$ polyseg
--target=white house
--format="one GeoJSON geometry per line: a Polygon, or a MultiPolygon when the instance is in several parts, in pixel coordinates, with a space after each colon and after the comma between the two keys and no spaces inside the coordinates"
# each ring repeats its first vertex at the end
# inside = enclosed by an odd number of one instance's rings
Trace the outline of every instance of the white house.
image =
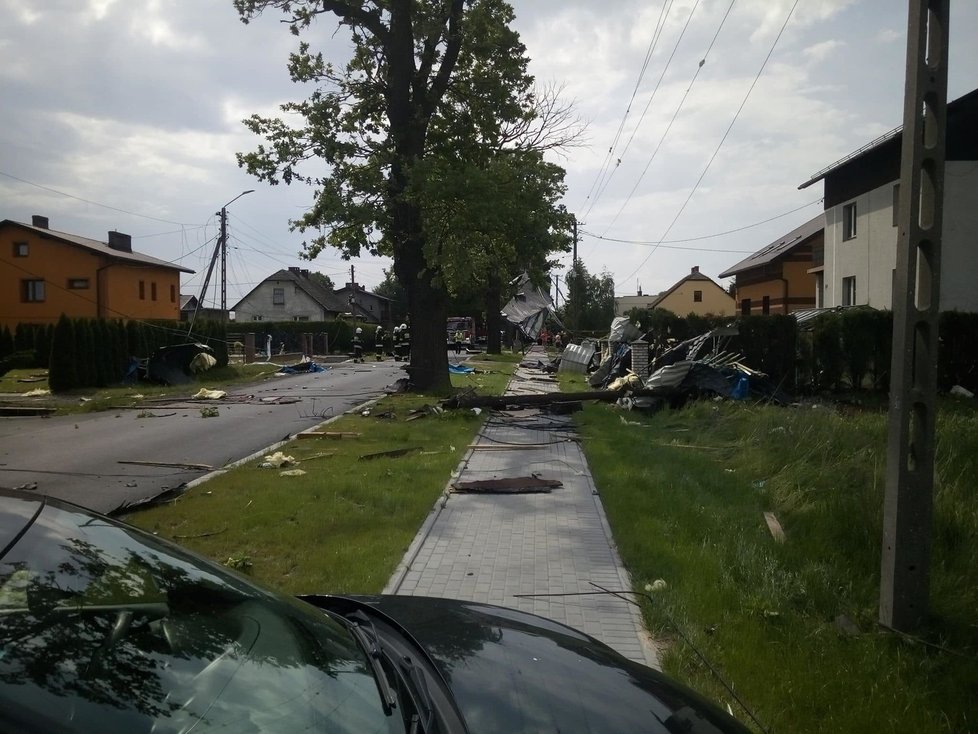
{"type": "MultiPolygon", "coordinates": [[[[898,236],[897,228],[902,129],[897,128],[814,175],[798,188],[804,188],[823,180],[825,208],[824,255],[815,251],[811,271],[816,277],[816,306],[867,305],[881,309],[891,309],[898,236]]],[[[978,148],[978,93],[977,89],[948,104],[941,268],[941,290],[940,309],[978,312],[978,148]]]]}

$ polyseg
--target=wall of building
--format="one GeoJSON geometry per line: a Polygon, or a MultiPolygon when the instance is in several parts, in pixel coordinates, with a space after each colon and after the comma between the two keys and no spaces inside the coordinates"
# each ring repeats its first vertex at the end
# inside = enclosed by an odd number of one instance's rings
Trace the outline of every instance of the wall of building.
{"type": "Polygon", "coordinates": [[[732,315],[736,314],[734,298],[711,280],[685,280],[662,300],[657,304],[657,308],[661,308],[671,311],[680,316],[685,316],[691,313],[699,315],[732,315]],[[702,301],[698,302],[694,300],[694,291],[702,291],[702,301]]]}
{"type": "MultiPolygon", "coordinates": [[[[896,264],[898,229],[893,223],[893,194],[894,180],[826,210],[825,245],[824,306],[842,305],[843,278],[856,277],[856,304],[882,309],[892,309],[893,274],[896,264]],[[843,241],[843,207],[855,201],[857,217],[856,237],[843,241]]],[[[978,311],[978,290],[974,285],[978,272],[978,164],[973,161],[948,161],[946,165],[942,255],[942,275],[941,310],[978,311]]]]}
{"type": "Polygon", "coordinates": [[[19,323],[55,323],[62,313],[78,318],[87,317],[158,319],[179,319],[179,271],[157,267],[124,265],[80,247],[42,236],[35,231],[9,226],[0,230],[0,326],[6,325],[12,329],[19,323]],[[23,280],[44,280],[44,300],[39,302],[23,302],[21,285],[23,280]],[[14,256],[15,243],[27,243],[27,257],[14,256]],[[145,300],[138,299],[138,280],[145,280],[145,300]],[[157,283],[157,301],[150,300],[152,282],[157,283]],[[87,287],[70,287],[71,281],[87,281],[87,287]],[[174,287],[174,301],[170,300],[170,285],[174,287]]]}
{"type": "Polygon", "coordinates": [[[292,280],[268,280],[259,285],[238,304],[235,310],[235,321],[243,323],[253,321],[285,321],[296,320],[321,321],[329,318],[322,307],[292,280]],[[274,288],[285,288],[285,304],[274,304],[274,288]]]}
{"type": "Polygon", "coordinates": [[[650,296],[643,295],[615,297],[615,316],[625,316],[630,311],[634,309],[650,309],[658,296],[658,294],[650,296]]]}

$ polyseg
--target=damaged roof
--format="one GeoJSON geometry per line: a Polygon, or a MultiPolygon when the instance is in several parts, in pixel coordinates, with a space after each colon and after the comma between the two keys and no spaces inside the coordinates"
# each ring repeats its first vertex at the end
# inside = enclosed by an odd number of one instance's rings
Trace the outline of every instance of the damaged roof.
{"type": "Polygon", "coordinates": [[[768,263],[787,253],[813,236],[824,229],[824,213],[819,213],[816,217],[803,224],[720,274],[719,277],[725,278],[768,263]]]}

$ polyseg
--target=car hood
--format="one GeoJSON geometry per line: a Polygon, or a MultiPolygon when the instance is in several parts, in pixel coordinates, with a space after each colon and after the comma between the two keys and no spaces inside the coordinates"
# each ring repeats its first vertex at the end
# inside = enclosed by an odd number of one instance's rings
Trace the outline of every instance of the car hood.
{"type": "Polygon", "coordinates": [[[630,661],[598,640],[559,623],[519,611],[474,602],[404,596],[347,597],[364,604],[393,621],[425,650],[446,681],[470,732],[477,734],[505,731],[604,732],[686,732],[690,734],[742,733],[750,731],[697,693],[647,667],[630,661]]]}

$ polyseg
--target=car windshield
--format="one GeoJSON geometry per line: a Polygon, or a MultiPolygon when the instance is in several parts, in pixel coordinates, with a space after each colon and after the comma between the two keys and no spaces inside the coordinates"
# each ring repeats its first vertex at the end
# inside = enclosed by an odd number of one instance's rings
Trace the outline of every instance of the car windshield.
{"type": "Polygon", "coordinates": [[[270,593],[142,533],[87,514],[48,505],[24,536],[0,560],[0,730],[11,731],[286,732],[403,732],[401,717],[386,715],[367,659],[343,623],[298,601],[270,593]]]}

